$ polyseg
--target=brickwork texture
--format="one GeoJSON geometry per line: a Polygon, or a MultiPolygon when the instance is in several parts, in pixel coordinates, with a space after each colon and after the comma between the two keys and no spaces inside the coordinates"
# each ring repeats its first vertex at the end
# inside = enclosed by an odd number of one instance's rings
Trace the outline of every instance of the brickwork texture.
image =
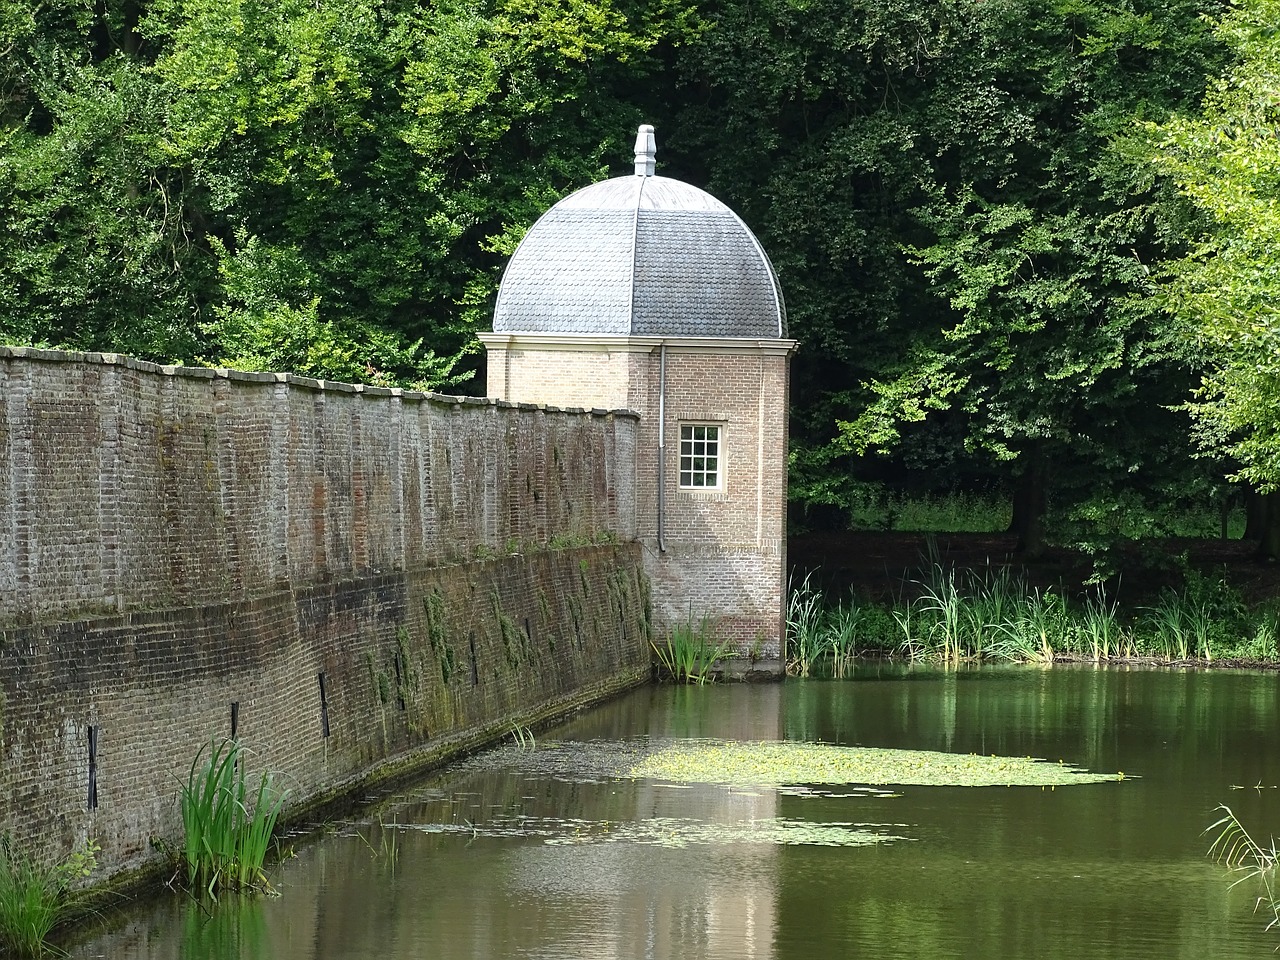
{"type": "Polygon", "coordinates": [[[333,384],[283,375],[159,367],[116,356],[0,348],[0,637],[0,830],[38,857],[55,859],[91,837],[100,844],[106,875],[156,863],[155,841],[179,838],[178,789],[200,748],[235,733],[247,751],[249,772],[274,771],[295,812],[375,779],[638,682],[648,674],[649,587],[636,534],[637,417],[333,384]]]}
{"type": "Polygon", "coordinates": [[[780,658],[784,629],[786,574],[786,488],[790,341],[720,341],[599,336],[594,343],[533,335],[488,336],[489,366],[488,394],[525,402],[626,407],[640,415],[635,489],[636,531],[645,547],[645,565],[652,584],[655,628],[660,636],[685,622],[706,626],[720,639],[733,642],[742,657],[780,658]],[[713,491],[679,488],[679,426],[687,421],[720,426],[723,456],[721,488],[713,491]]]}

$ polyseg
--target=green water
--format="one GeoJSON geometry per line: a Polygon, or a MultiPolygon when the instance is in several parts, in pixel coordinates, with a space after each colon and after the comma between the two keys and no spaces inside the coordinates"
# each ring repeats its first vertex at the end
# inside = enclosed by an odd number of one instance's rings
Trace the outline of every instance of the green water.
{"type": "Polygon", "coordinates": [[[868,674],[854,681],[642,690],[538,736],[537,751],[573,750],[572,741],[640,743],[676,738],[777,739],[1044,758],[1126,777],[1065,787],[903,787],[888,791],[770,789],[653,783],[557,770],[453,768],[385,801],[318,842],[308,842],[276,870],[279,898],[223,905],[210,914],[177,895],[116,919],[110,929],[68,949],[72,958],[336,960],[350,958],[1050,958],[1270,958],[1280,938],[1252,908],[1256,892],[1207,859],[1205,830],[1222,802],[1265,839],[1280,831],[1280,675],[1060,668],[868,674]],[[823,845],[843,831],[880,838],[869,845],[823,845]]]}

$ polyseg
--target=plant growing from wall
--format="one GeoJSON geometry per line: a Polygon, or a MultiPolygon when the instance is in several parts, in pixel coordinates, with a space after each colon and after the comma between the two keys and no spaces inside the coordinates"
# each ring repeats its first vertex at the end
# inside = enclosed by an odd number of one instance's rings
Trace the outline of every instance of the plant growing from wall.
{"type": "Polygon", "coordinates": [[[644,631],[646,637],[651,637],[653,633],[653,613],[651,584],[647,577],[639,576],[638,581],[640,588],[644,631]]]}
{"type": "Polygon", "coordinates": [[[205,753],[203,746],[193,760],[186,783],[181,788],[179,797],[184,829],[182,857],[190,887],[214,895],[220,890],[271,890],[263,869],[277,820],[287,794],[274,788],[271,775],[264,771],[251,798],[248,791],[240,745],[232,739],[218,744],[211,742],[208,758],[200,765],[205,753]]]}
{"type": "Polygon", "coordinates": [[[556,623],[553,617],[550,601],[545,590],[540,588],[538,592],[538,602],[541,633],[546,639],[549,651],[554,654],[556,647],[556,640],[553,630],[556,623]]]}
{"type": "Polygon", "coordinates": [[[491,595],[494,613],[498,624],[507,663],[514,671],[530,656],[529,639],[502,607],[500,593],[495,589],[491,595]]]}
{"type": "MultiPolygon", "coordinates": [[[[438,589],[434,589],[422,600],[427,621],[428,639],[433,652],[440,666],[442,684],[448,685],[456,667],[456,657],[452,646],[448,641],[446,630],[446,614],[443,597],[438,589]]],[[[409,661],[405,658],[406,668],[409,661]]]]}
{"type": "Polygon", "coordinates": [[[574,633],[575,646],[581,649],[583,645],[583,621],[585,613],[582,601],[578,596],[568,592],[565,597],[574,633]]]}
{"type": "Polygon", "coordinates": [[[625,640],[627,635],[629,626],[628,613],[632,599],[632,585],[625,569],[618,567],[606,577],[606,587],[611,607],[616,613],[621,637],[625,640]]]}
{"type": "Polygon", "coordinates": [[[38,957],[54,950],[47,942],[48,935],[75,907],[76,897],[73,887],[77,881],[89,875],[95,869],[98,846],[92,839],[54,866],[43,866],[14,849],[7,834],[0,842],[0,942],[8,953],[25,957],[38,957]]]}
{"type": "Polygon", "coordinates": [[[409,645],[410,641],[410,635],[407,627],[401,626],[396,629],[396,678],[397,694],[402,710],[410,700],[409,693],[417,693],[419,686],[419,675],[414,665],[414,660],[410,655],[409,645]]]}
{"type": "Polygon", "coordinates": [[[389,675],[384,671],[377,668],[373,654],[370,652],[365,654],[365,660],[370,679],[372,689],[376,700],[380,707],[389,704],[391,688],[389,675]]]}

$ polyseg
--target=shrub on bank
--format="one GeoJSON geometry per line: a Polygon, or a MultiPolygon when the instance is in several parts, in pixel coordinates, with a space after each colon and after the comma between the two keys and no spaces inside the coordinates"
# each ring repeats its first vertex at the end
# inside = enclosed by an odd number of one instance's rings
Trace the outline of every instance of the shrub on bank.
{"type": "Polygon", "coordinates": [[[9,954],[24,957],[38,957],[52,951],[47,939],[50,933],[75,907],[75,885],[96,867],[97,844],[91,841],[51,867],[42,864],[14,849],[7,835],[0,843],[0,941],[9,954]]]}

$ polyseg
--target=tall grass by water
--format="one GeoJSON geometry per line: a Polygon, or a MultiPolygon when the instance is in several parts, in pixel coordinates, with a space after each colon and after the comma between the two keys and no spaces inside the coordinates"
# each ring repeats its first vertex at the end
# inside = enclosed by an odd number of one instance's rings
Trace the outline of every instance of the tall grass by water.
{"type": "Polygon", "coordinates": [[[1215,835],[1209,850],[1209,855],[1239,875],[1232,886],[1255,881],[1259,890],[1254,909],[1263,912],[1269,917],[1267,930],[1280,926],[1280,899],[1275,882],[1276,867],[1280,857],[1274,838],[1266,845],[1256,840],[1247,830],[1228,806],[1221,804],[1218,808],[1224,815],[1204,831],[1215,835]]]}
{"type": "Polygon", "coordinates": [[[789,674],[807,677],[821,663],[827,665],[833,677],[843,678],[855,657],[863,650],[867,642],[884,629],[885,611],[858,603],[853,597],[830,606],[820,590],[807,578],[790,591],[786,623],[787,637],[786,669],[789,674]]]}
{"type": "Polygon", "coordinates": [[[96,866],[97,845],[92,840],[60,862],[50,866],[43,865],[15,849],[7,837],[0,844],[0,942],[9,954],[24,957],[38,957],[53,951],[48,942],[49,933],[75,908],[75,882],[89,875],[96,866]]]}
{"type": "Polygon", "coordinates": [[[220,890],[271,890],[263,869],[268,854],[275,825],[287,793],[275,790],[270,773],[262,773],[251,797],[249,792],[240,745],[233,739],[211,744],[208,757],[201,766],[203,747],[192,762],[187,782],[179,792],[184,831],[183,861],[190,887],[215,895],[220,890]]]}
{"type": "Polygon", "coordinates": [[[883,605],[852,595],[831,602],[809,577],[791,587],[787,623],[787,667],[790,674],[805,677],[816,671],[842,677],[855,656],[869,654],[899,656],[910,660],[954,663],[974,661],[1043,662],[1064,659],[1101,661],[1140,658],[1169,662],[1210,662],[1223,658],[1267,660],[1277,657],[1277,612],[1272,608],[1250,609],[1224,581],[1189,573],[1182,589],[1166,588],[1151,604],[1126,611],[1100,584],[1074,597],[1058,589],[1034,587],[1004,566],[960,570],[934,560],[916,578],[904,581],[897,600],[883,605]]]}
{"type": "Polygon", "coordinates": [[[704,617],[695,623],[691,615],[684,623],[677,624],[665,643],[650,641],[660,676],[677,683],[705,684],[713,678],[713,669],[729,655],[733,645],[727,641],[717,642],[714,638],[714,624],[710,618],[704,617]]]}

